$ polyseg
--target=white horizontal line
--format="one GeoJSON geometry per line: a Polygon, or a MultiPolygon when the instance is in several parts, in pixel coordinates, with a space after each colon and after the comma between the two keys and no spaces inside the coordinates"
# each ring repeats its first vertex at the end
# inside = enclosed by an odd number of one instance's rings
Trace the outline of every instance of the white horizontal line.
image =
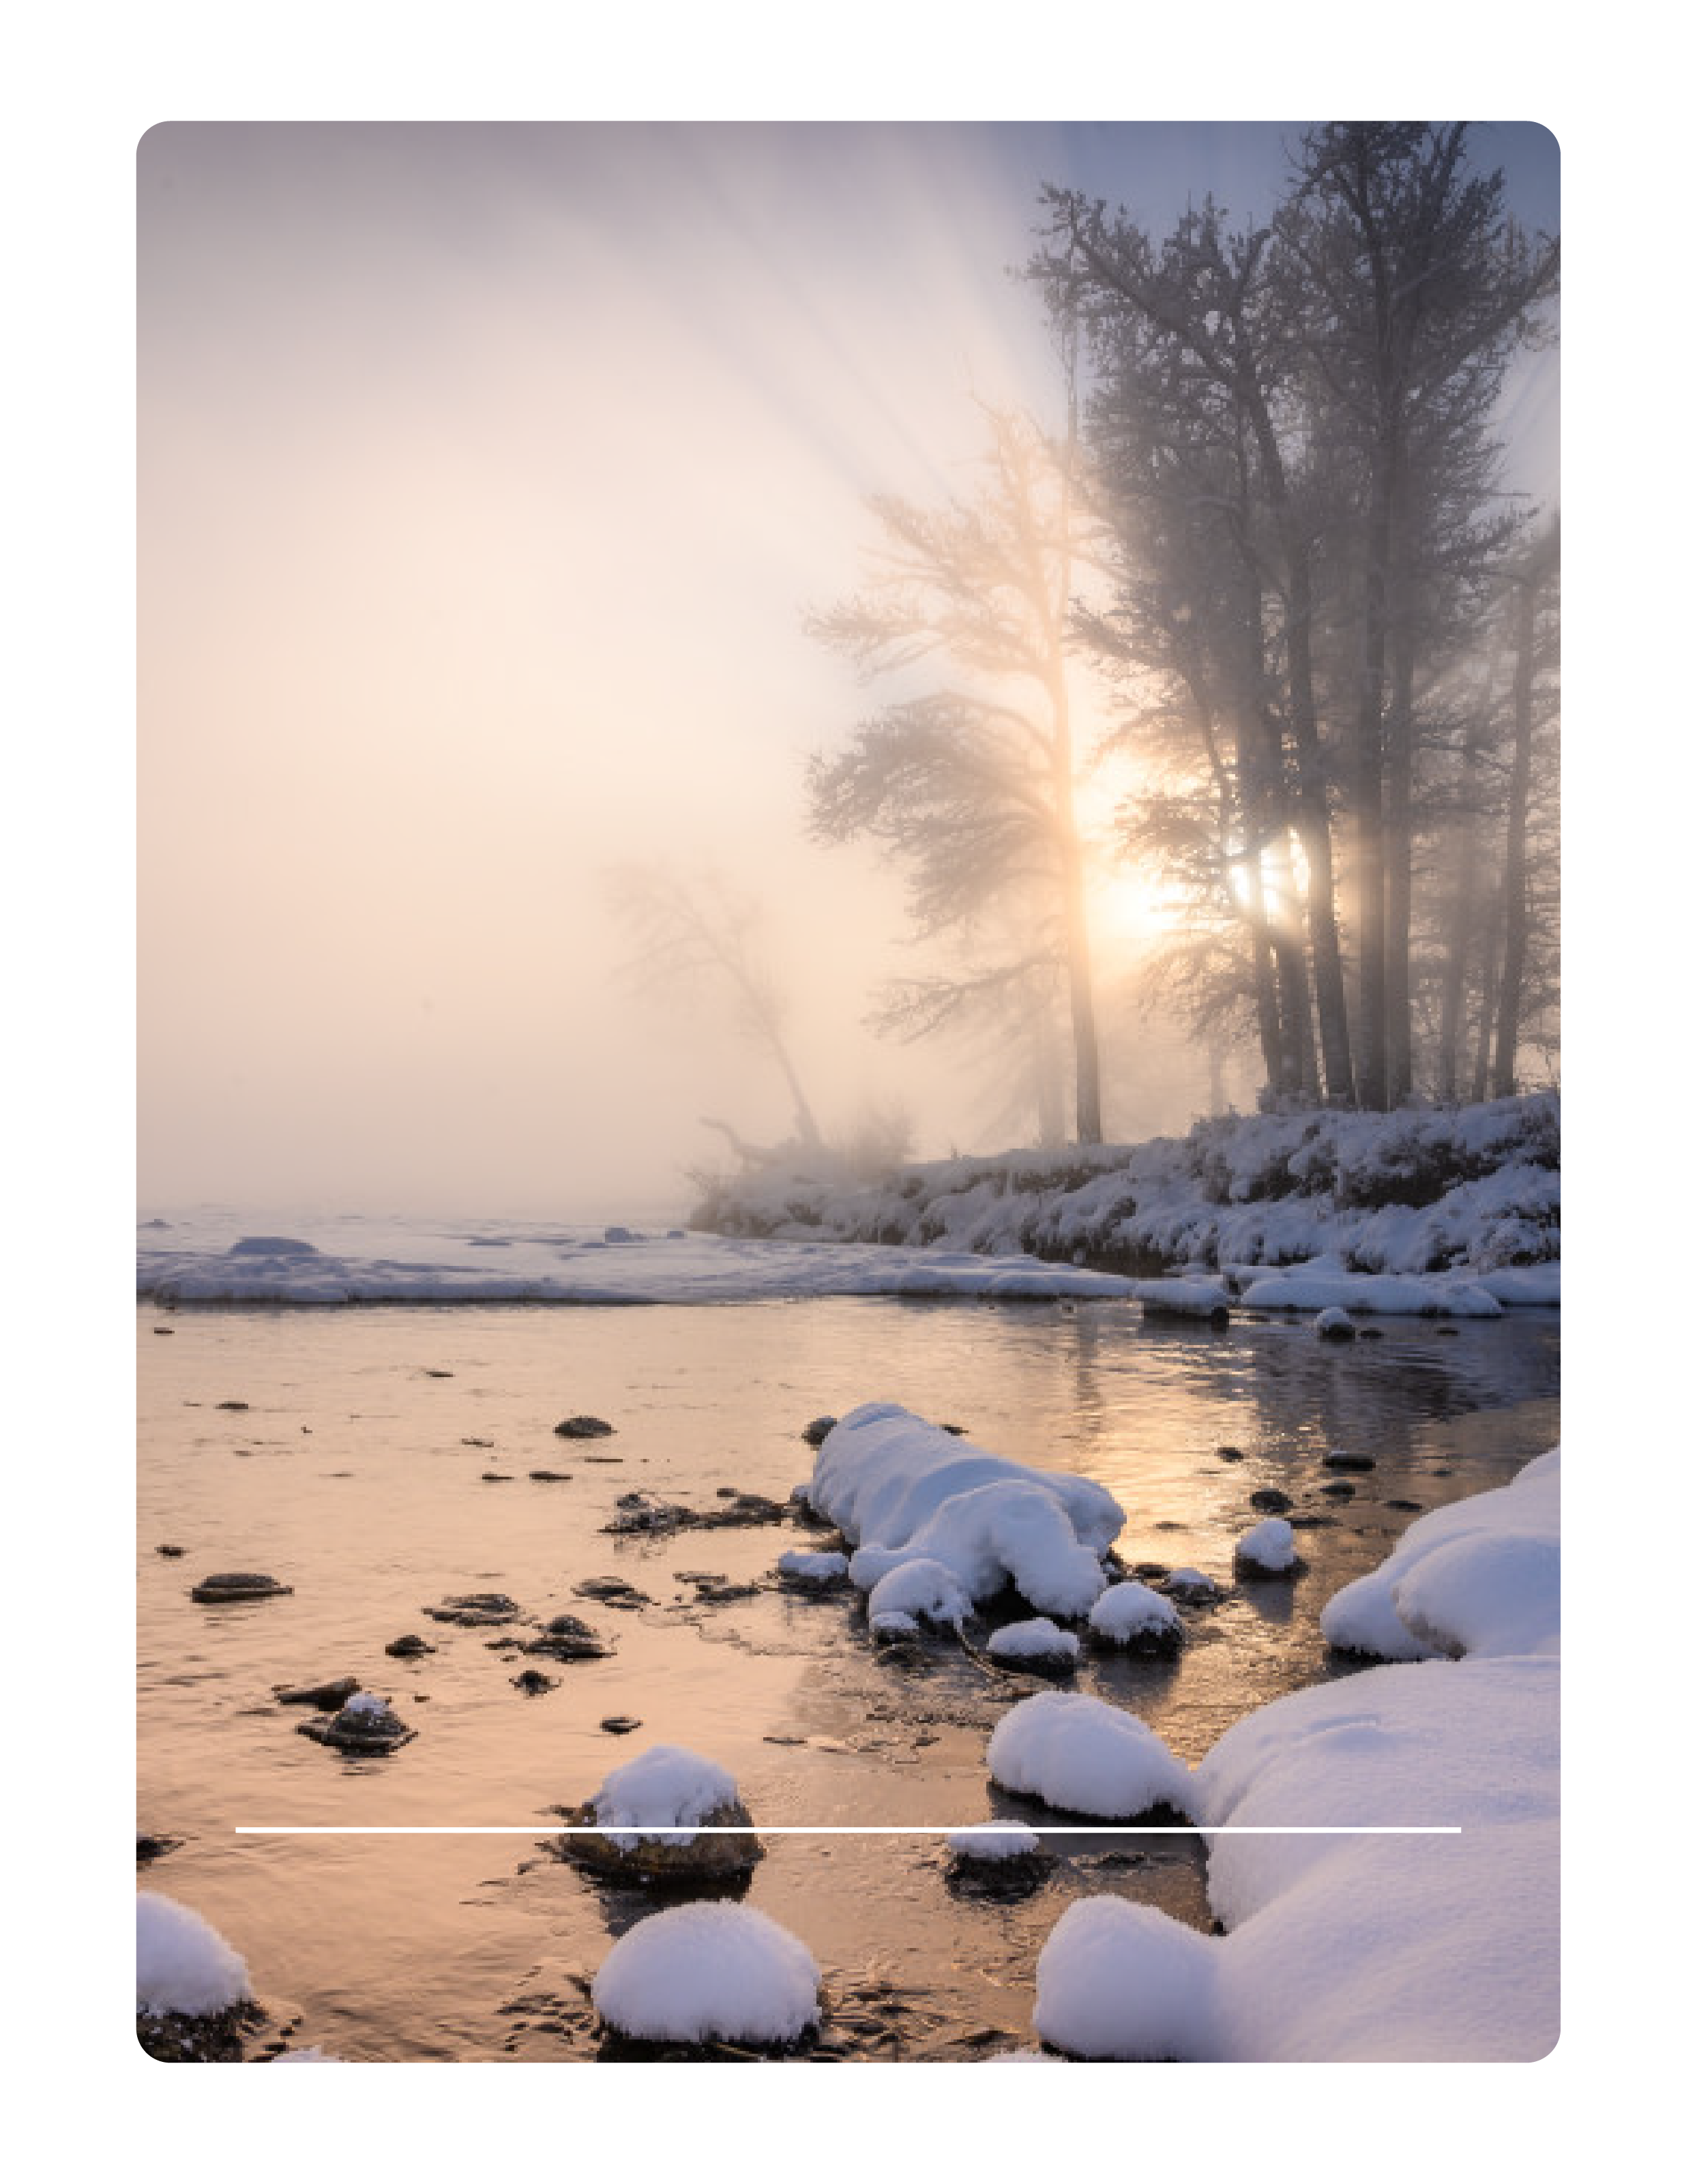
{"type": "MultiPolygon", "coordinates": [[[[1053,1823],[1031,1826],[1029,1833],[1074,1836],[1177,1835],[1232,1836],[1411,1836],[1460,1835],[1460,1825],[1149,1825],[1053,1823]]],[[[693,1836],[943,1836],[970,1832],[993,1833],[999,1825],[1006,1832],[1025,1823],[987,1824],[982,1821],[913,1825],[725,1825],[620,1827],[614,1832],[658,1838],[671,1833],[693,1836]]],[[[337,1836],[524,1836],[536,1837],[578,1834],[603,1835],[609,1830],[585,1825],[553,1826],[539,1821],[524,1825],[238,1825],[234,1831],[244,1835],[337,1836]]]]}

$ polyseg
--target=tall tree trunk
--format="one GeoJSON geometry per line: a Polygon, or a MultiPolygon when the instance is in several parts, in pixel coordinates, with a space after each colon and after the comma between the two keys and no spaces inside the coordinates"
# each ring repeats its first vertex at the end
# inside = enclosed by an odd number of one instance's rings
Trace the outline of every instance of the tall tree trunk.
{"type": "Polygon", "coordinates": [[[1488,1095],[1492,1039],[1495,1025],[1502,950],[1502,898],[1499,890],[1492,899],[1481,936],[1480,1007],[1470,1095],[1474,1103],[1483,1101],[1488,1095]]]}
{"type": "Polygon", "coordinates": [[[1514,1093],[1529,917],[1527,835],[1532,764],[1535,623],[1539,567],[1536,549],[1518,582],[1515,602],[1514,723],[1504,873],[1504,942],[1502,981],[1498,996],[1495,1051],[1491,1076],[1491,1095],[1500,1099],[1514,1093]]]}
{"type": "Polygon", "coordinates": [[[1363,574],[1364,606],[1354,741],[1354,827],[1358,993],[1355,1047],[1357,1100],[1364,1109],[1383,1112],[1388,1103],[1386,989],[1384,712],[1387,577],[1391,517],[1388,482],[1382,468],[1375,480],[1363,574]]]}
{"type": "Polygon", "coordinates": [[[1385,916],[1384,949],[1387,1105],[1395,1106],[1408,1100],[1413,1089],[1413,1043],[1410,961],[1413,887],[1414,644],[1405,600],[1399,609],[1390,632],[1390,691],[1384,747],[1385,916]]]}

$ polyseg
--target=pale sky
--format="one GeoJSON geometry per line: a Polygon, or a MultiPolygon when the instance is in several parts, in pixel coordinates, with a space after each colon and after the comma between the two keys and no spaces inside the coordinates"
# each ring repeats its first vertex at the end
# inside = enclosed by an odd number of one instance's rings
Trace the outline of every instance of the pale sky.
{"type": "MultiPolygon", "coordinates": [[[[730,1032],[710,996],[665,1011],[625,991],[601,875],[631,859],[715,868],[767,904],[772,960],[794,994],[797,1059],[826,1128],[848,1125],[869,1095],[907,1100],[926,1155],[979,1142],[987,1100],[949,1076],[945,1054],[876,1042],[860,1024],[879,979],[919,967],[902,941],[899,882],[861,855],[806,842],[801,770],[871,706],[844,667],[803,634],[801,614],[853,588],[875,535],[864,496],[970,490],[976,396],[1054,414],[1055,381],[1038,300],[1006,272],[1028,254],[1041,180],[1082,183],[1159,226],[1208,190],[1245,217],[1271,205],[1295,125],[164,125],[139,150],[140,1187],[143,1201],[569,1214],[687,1195],[682,1167],[717,1156],[704,1112],[761,1138],[788,1127],[782,1085],[730,1032]]],[[[1533,223],[1555,226],[1554,142],[1535,129],[1481,131],[1533,223]]],[[[1200,1090],[1152,1061],[1146,1082],[1109,1089],[1110,1135],[1185,1126],[1200,1090]]],[[[1543,486],[1554,449],[1553,370],[1533,383],[1522,415],[1527,482],[1543,486]]]]}

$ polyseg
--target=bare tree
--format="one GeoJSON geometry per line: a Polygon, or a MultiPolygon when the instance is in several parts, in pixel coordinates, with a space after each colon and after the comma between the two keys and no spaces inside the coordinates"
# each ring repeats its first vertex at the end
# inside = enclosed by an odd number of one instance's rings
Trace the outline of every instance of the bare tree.
{"type": "Polygon", "coordinates": [[[1074,1069],[1077,1135],[1082,1143],[1102,1139],[1100,1072],[1085,892],[1086,852],[1074,805],[1078,765],[1069,685],[1072,593],[1079,521],[1076,412],[1070,409],[1068,433],[1056,444],[1021,415],[986,410],[991,432],[985,488],[977,499],[926,510],[891,497],[872,501],[882,544],[864,593],[808,620],[810,632],[848,658],[867,682],[926,671],[926,686],[860,724],[842,750],[813,759],[807,776],[812,833],[824,842],[872,838],[907,872],[909,911],[918,937],[946,939],[971,963],[966,983],[1015,984],[1043,964],[1056,966],[1065,983],[1074,1069]],[[1016,950],[998,965],[982,961],[984,939],[1013,905],[1023,927],[1016,950]]]}
{"type": "MultiPolygon", "coordinates": [[[[756,900],[735,889],[716,873],[703,872],[687,880],[663,867],[626,864],[606,874],[608,899],[634,946],[623,973],[634,991],[670,998],[708,988],[721,995],[735,1028],[779,1070],[793,1106],[797,1138],[810,1150],[821,1147],[821,1136],[785,1037],[788,1003],[758,942],[763,912],[756,900]]],[[[713,1123],[744,1153],[750,1150],[725,1125],[713,1123]]]]}

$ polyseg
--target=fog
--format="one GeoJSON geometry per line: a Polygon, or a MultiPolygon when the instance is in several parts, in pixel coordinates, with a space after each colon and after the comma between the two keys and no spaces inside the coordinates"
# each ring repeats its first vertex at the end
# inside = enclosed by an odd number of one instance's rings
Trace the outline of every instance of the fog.
{"type": "MultiPolygon", "coordinates": [[[[926,500],[960,488],[982,440],[974,397],[1054,415],[1057,376],[1038,298],[1007,274],[1028,253],[1040,181],[1081,183],[1159,223],[1209,188],[1244,214],[1270,202],[1283,165],[1277,127],[165,125],[139,151],[140,1186],[143,1201],[572,1215],[686,1202],[685,1167],[721,1156],[700,1116],[726,1117],[748,1139],[782,1138],[793,1119],[786,1087],[712,989],[638,994],[604,875],[632,861],[722,878],[765,905],[759,945],[792,1006],[789,1044],[827,1134],[878,1100],[907,1106],[921,1155],[982,1144],[997,1130],[997,1089],[949,1053],[874,1039],[862,1022],[879,981],[911,970],[899,879],[865,854],[806,839],[802,767],[867,709],[845,667],[804,634],[801,615],[854,588],[873,537],[864,497],[890,491],[926,500]]],[[[1147,1034],[1140,1078],[1109,1092],[1110,1136],[1182,1126],[1207,1100],[1206,1063],[1147,1034]]],[[[1516,390],[1527,465],[1553,450],[1553,395],[1535,377],[1516,390]]]]}

